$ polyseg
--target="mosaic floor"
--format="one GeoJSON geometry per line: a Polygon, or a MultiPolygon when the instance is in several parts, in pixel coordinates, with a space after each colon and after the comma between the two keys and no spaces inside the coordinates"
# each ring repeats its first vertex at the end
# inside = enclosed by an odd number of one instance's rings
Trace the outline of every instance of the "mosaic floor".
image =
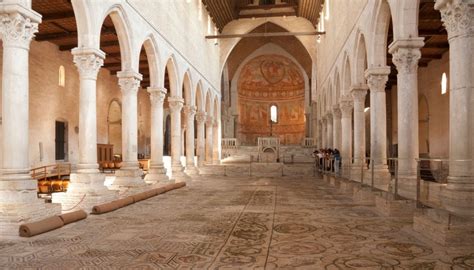
{"type": "Polygon", "coordinates": [[[188,187],[159,196],[101,216],[91,216],[85,220],[43,235],[13,243],[0,240],[0,269],[276,269],[456,269],[474,269],[474,250],[449,249],[421,239],[412,232],[409,221],[384,218],[375,213],[374,208],[355,204],[349,196],[325,184],[321,179],[285,178],[205,178],[189,183],[188,187]]]}

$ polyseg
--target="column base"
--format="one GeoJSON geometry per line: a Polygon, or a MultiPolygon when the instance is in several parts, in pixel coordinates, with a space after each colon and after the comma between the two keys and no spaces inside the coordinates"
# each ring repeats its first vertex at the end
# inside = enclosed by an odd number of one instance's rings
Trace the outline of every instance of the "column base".
{"type": "Polygon", "coordinates": [[[195,175],[199,175],[199,171],[197,167],[193,164],[191,165],[186,165],[186,167],[184,171],[187,175],[193,176],[195,175]]]}
{"type": "Polygon", "coordinates": [[[140,169],[120,169],[115,172],[115,179],[109,188],[113,190],[127,190],[135,188],[141,188],[146,185],[145,181],[142,179],[143,171],[140,169]]]}
{"type": "Polygon", "coordinates": [[[474,219],[456,216],[444,210],[434,209],[423,209],[415,212],[414,219],[413,229],[417,232],[433,241],[445,246],[474,246],[474,219]]]}
{"type": "Polygon", "coordinates": [[[52,198],[53,203],[61,203],[63,212],[68,212],[82,209],[88,212],[92,211],[93,206],[103,203],[109,202],[117,198],[118,194],[114,191],[110,191],[105,185],[104,187],[105,175],[99,173],[89,174],[84,174],[71,174],[68,189],[66,193],[53,193],[52,198]]]}
{"type": "Polygon", "coordinates": [[[456,190],[452,189],[449,183],[448,183],[447,187],[442,190],[441,195],[441,201],[444,207],[449,211],[461,216],[474,217],[474,191],[470,190],[460,190],[456,189],[456,190]]]}
{"type": "Polygon", "coordinates": [[[157,166],[155,167],[151,167],[146,175],[144,179],[147,184],[156,184],[162,182],[167,182],[169,181],[169,177],[166,174],[166,168],[162,166],[157,166]]]}
{"type": "Polygon", "coordinates": [[[392,194],[384,192],[375,196],[375,203],[376,211],[380,214],[384,216],[391,217],[412,218],[416,207],[416,203],[412,200],[408,200],[397,198],[392,194]]]}
{"type": "MultiPolygon", "coordinates": [[[[374,187],[381,190],[385,191],[389,191],[390,186],[391,182],[391,175],[388,169],[388,166],[384,165],[380,166],[376,165],[374,168],[374,187]]],[[[364,182],[368,185],[372,185],[372,169],[369,165],[369,168],[366,173],[366,178],[365,176],[364,182]]]]}
{"type": "Polygon", "coordinates": [[[184,172],[184,167],[180,164],[176,164],[171,166],[172,172],[171,180],[173,180],[176,182],[185,182],[191,180],[191,177],[184,172]]]}
{"type": "Polygon", "coordinates": [[[397,194],[406,199],[416,200],[416,196],[417,186],[416,182],[417,180],[417,176],[415,175],[405,175],[403,176],[399,175],[398,178],[398,189],[397,194]]]}
{"type": "Polygon", "coordinates": [[[362,165],[354,164],[351,166],[350,175],[350,180],[361,183],[362,182],[364,182],[364,184],[367,184],[367,177],[368,171],[365,165],[362,165]]]}

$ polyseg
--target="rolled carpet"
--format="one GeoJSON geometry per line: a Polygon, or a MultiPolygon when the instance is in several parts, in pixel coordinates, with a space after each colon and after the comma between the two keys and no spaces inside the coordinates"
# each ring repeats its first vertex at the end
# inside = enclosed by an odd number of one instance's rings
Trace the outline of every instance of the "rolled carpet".
{"type": "Polygon", "coordinates": [[[47,218],[36,222],[24,224],[21,225],[19,229],[19,233],[21,237],[30,237],[50,231],[61,227],[65,225],[62,219],[58,216],[54,216],[54,217],[47,218]]]}
{"type": "Polygon", "coordinates": [[[186,183],[184,182],[180,182],[171,184],[158,188],[154,189],[157,195],[170,191],[176,189],[186,186],[186,183]]]}
{"type": "Polygon", "coordinates": [[[118,203],[122,206],[119,207],[124,207],[134,203],[134,199],[133,196],[129,196],[115,201],[113,201],[118,203]]]}
{"type": "Polygon", "coordinates": [[[62,220],[64,224],[65,225],[87,218],[87,214],[86,212],[82,210],[77,210],[79,211],[76,211],[60,215],[59,216],[62,220]]]}
{"type": "Polygon", "coordinates": [[[92,210],[92,214],[101,214],[113,211],[117,209],[123,207],[116,201],[112,201],[114,202],[111,202],[95,206],[94,206],[92,210]]]}
{"type": "Polygon", "coordinates": [[[144,200],[145,200],[152,197],[157,195],[155,191],[154,190],[150,190],[145,192],[144,192],[133,195],[134,201],[137,202],[144,200]]]}

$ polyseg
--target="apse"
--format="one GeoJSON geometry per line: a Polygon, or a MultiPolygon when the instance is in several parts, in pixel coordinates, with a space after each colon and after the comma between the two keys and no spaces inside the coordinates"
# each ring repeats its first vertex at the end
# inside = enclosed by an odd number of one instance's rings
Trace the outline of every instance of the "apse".
{"type": "Polygon", "coordinates": [[[305,134],[305,83],[302,71],[293,61],[284,56],[276,54],[264,54],[251,59],[242,69],[238,81],[239,139],[243,145],[255,145],[258,137],[279,137],[282,144],[289,145],[299,145],[304,138],[305,134]],[[276,116],[272,121],[271,108],[276,116]]]}

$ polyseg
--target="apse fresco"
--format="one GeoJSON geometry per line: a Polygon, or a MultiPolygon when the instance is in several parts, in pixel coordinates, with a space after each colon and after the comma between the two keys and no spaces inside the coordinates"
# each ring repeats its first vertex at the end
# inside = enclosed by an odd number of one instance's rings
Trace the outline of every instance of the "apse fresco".
{"type": "Polygon", "coordinates": [[[297,65],[288,58],[278,55],[261,55],[253,59],[244,66],[241,72],[238,85],[239,103],[239,138],[242,143],[248,145],[256,144],[258,137],[265,137],[271,135],[280,137],[282,143],[288,145],[301,143],[305,135],[305,120],[304,101],[305,85],[303,76],[297,65]],[[278,123],[270,125],[270,109],[271,105],[276,105],[278,109],[278,123]]]}

